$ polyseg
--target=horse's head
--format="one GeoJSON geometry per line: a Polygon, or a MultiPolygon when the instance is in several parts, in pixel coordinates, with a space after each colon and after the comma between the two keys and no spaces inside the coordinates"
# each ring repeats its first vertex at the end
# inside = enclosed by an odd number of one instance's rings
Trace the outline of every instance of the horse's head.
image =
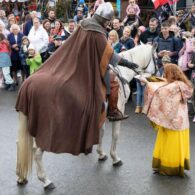
{"type": "MultiPolygon", "coordinates": [[[[136,63],[139,67],[138,70],[139,68],[138,72],[146,72],[151,74],[155,73],[155,64],[153,58],[153,56],[156,50],[157,46],[156,44],[152,45],[147,44],[144,44],[137,46],[130,50],[124,51],[119,54],[122,57],[128,60],[128,61],[136,63]]],[[[125,67],[118,66],[123,77],[124,78],[128,81],[129,81],[135,76],[135,72],[125,67]]]]}
{"type": "Polygon", "coordinates": [[[139,68],[139,69],[143,69],[147,68],[147,67],[153,59],[153,55],[156,50],[157,46],[156,44],[151,45],[149,44],[142,44],[138,46],[137,46],[130,50],[125,51],[119,54],[122,56],[122,57],[128,60],[137,64],[138,64],[139,68]]]}

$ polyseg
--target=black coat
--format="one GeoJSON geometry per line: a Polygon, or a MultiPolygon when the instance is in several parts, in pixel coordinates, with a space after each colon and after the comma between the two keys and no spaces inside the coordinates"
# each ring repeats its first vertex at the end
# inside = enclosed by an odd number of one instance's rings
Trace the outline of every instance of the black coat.
{"type": "Polygon", "coordinates": [[[153,43],[153,41],[159,34],[160,33],[156,30],[155,32],[151,32],[148,28],[147,30],[143,32],[140,36],[140,41],[145,44],[149,42],[153,43]]]}

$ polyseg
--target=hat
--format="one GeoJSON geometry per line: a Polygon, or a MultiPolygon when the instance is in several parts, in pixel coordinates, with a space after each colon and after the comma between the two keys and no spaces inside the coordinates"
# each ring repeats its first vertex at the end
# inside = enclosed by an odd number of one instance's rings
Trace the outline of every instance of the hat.
{"type": "Polygon", "coordinates": [[[170,63],[171,62],[171,58],[167,55],[165,55],[164,57],[163,55],[162,62],[163,63],[170,63]]]}
{"type": "Polygon", "coordinates": [[[62,36],[58,35],[54,35],[53,38],[53,40],[62,40],[62,36]]]}

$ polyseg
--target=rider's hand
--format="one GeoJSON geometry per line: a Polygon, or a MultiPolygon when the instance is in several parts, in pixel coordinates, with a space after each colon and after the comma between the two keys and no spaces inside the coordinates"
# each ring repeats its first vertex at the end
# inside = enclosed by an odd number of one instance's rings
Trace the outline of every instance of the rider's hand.
{"type": "Polygon", "coordinates": [[[139,67],[138,65],[123,58],[122,57],[119,63],[119,65],[127,67],[127,68],[135,70],[136,69],[139,67]]]}

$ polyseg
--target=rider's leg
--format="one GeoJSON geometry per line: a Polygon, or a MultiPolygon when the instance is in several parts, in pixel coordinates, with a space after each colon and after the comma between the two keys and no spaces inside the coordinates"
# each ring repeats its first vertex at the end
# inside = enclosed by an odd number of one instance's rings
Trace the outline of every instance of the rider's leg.
{"type": "Polygon", "coordinates": [[[36,168],[38,179],[44,183],[44,188],[47,189],[51,189],[55,188],[54,183],[53,185],[52,181],[49,180],[46,175],[44,170],[42,161],[43,151],[39,148],[35,148],[35,151],[34,156],[36,168]]]}
{"type": "Polygon", "coordinates": [[[128,115],[121,114],[123,113],[118,109],[117,105],[118,101],[118,97],[119,83],[118,79],[117,79],[115,74],[111,72],[110,73],[110,85],[111,83],[110,95],[108,99],[109,106],[108,107],[108,116],[107,116],[110,121],[115,121],[122,120],[128,118],[128,115]]]}

